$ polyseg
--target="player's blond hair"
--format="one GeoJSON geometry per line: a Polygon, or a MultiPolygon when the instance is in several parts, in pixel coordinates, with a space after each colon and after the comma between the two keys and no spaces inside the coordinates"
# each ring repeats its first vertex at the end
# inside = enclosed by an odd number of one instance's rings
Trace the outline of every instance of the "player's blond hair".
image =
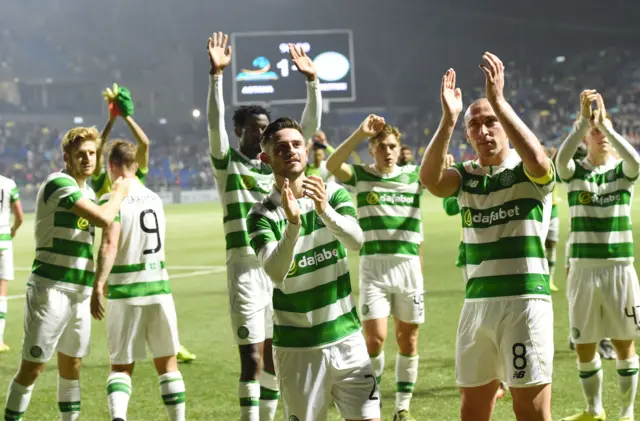
{"type": "Polygon", "coordinates": [[[399,144],[401,139],[401,134],[400,130],[396,127],[388,124],[385,124],[382,130],[373,136],[369,140],[370,146],[375,146],[378,142],[383,140],[387,138],[387,137],[391,135],[395,136],[399,144]]]}
{"type": "Polygon", "coordinates": [[[112,143],[109,150],[108,159],[109,162],[119,167],[131,168],[137,161],[136,157],[137,151],[137,146],[130,142],[123,139],[115,139],[112,143]]]}
{"type": "Polygon", "coordinates": [[[70,154],[82,143],[86,141],[93,141],[98,145],[100,141],[100,134],[95,126],[91,127],[75,127],[66,132],[62,139],[61,145],[63,153],[70,154]]]}

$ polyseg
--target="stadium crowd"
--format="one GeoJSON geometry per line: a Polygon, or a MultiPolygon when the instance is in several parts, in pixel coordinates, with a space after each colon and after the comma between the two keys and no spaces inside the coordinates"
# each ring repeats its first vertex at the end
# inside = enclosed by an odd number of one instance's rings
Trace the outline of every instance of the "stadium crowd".
{"type": "MultiPolygon", "coordinates": [[[[596,53],[604,60],[592,61],[594,52],[588,51],[569,58],[547,57],[525,63],[509,62],[506,67],[509,78],[508,96],[523,119],[547,146],[557,145],[570,131],[577,112],[575,101],[583,86],[606,86],[603,95],[612,106],[610,110],[616,127],[636,148],[640,148],[640,65],[638,58],[625,49],[611,48],[596,53]],[[581,75],[579,82],[576,75],[581,75]]],[[[148,181],[153,188],[179,186],[186,189],[210,187],[214,184],[206,150],[206,124],[203,120],[179,125],[163,125],[156,122],[140,122],[154,144],[148,181]]],[[[49,127],[39,122],[13,122],[0,117],[0,163],[5,169],[4,173],[28,190],[37,188],[38,184],[51,170],[62,167],[62,158],[59,152],[61,133],[66,127],[49,127]]],[[[403,132],[403,141],[420,155],[430,134],[422,128],[437,127],[439,109],[421,109],[408,117],[403,115],[397,123],[403,132]]],[[[331,112],[324,116],[323,130],[331,144],[337,144],[349,136],[366,113],[356,111],[348,114],[331,112]]],[[[462,87],[468,98],[474,99],[482,94],[484,87],[479,84],[462,87]]],[[[454,133],[452,147],[467,145],[460,125],[454,133]]],[[[356,152],[364,163],[371,160],[366,147],[361,146],[356,152]]],[[[115,137],[127,137],[126,127],[116,127],[115,137]]],[[[462,146],[456,160],[471,150],[462,146]]],[[[2,37],[18,36],[4,30],[2,37]]],[[[5,58],[0,65],[9,66],[10,60],[5,58]]],[[[395,115],[392,109],[388,114],[395,115]]]]}

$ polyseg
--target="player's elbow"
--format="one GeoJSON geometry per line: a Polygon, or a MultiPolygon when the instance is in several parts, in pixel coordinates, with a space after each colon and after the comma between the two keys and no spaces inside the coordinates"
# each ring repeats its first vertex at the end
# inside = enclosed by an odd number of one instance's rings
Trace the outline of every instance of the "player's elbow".
{"type": "Polygon", "coordinates": [[[432,194],[437,197],[442,198],[446,198],[452,195],[447,193],[442,187],[441,179],[439,179],[423,172],[421,172],[419,177],[422,185],[432,194]]]}
{"type": "Polygon", "coordinates": [[[96,215],[91,222],[91,223],[99,228],[104,229],[109,227],[109,226],[112,222],[112,220],[109,220],[106,215],[105,215],[101,213],[97,215],[96,215]]]}

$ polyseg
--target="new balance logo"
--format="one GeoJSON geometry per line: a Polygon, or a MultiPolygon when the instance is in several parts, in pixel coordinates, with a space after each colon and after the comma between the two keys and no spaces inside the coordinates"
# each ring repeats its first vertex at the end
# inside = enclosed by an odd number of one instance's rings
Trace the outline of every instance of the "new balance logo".
{"type": "Polygon", "coordinates": [[[469,180],[466,182],[466,186],[470,188],[476,188],[478,186],[479,182],[478,180],[469,180]]]}

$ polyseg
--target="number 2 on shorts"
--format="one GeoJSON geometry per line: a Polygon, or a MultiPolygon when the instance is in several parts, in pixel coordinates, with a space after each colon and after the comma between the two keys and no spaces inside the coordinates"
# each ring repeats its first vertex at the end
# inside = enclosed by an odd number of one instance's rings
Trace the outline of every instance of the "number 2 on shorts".
{"type": "Polygon", "coordinates": [[[378,400],[379,398],[375,396],[376,386],[377,388],[377,383],[376,379],[373,375],[369,374],[367,374],[363,377],[367,378],[371,378],[373,383],[373,387],[369,396],[369,400],[378,400]]]}

